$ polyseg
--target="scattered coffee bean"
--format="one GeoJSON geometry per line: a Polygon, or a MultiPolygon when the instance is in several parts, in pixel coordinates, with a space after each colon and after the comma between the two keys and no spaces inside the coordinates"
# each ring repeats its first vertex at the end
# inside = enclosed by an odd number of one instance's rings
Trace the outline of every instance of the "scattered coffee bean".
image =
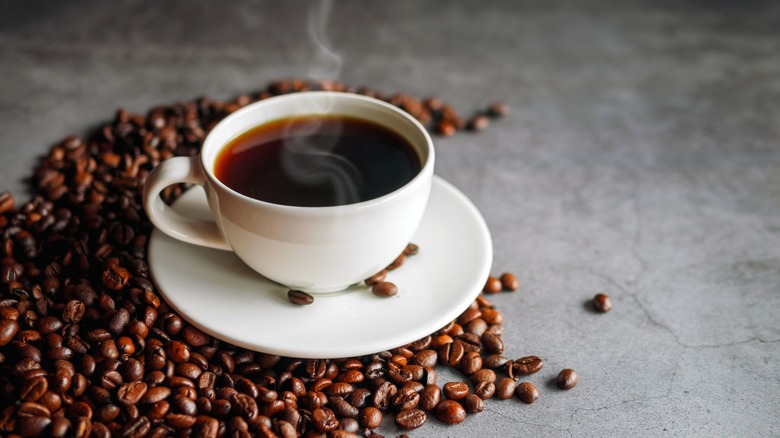
{"type": "Polygon", "coordinates": [[[500,280],[493,276],[489,276],[482,290],[486,293],[493,294],[501,292],[503,286],[500,280]]]}
{"type": "Polygon", "coordinates": [[[291,303],[298,305],[308,305],[314,303],[314,297],[308,293],[298,290],[288,290],[288,298],[291,303]]]}
{"type": "Polygon", "coordinates": [[[418,405],[419,408],[425,411],[430,411],[434,409],[440,402],[442,393],[440,388],[435,384],[427,384],[421,393],[420,397],[420,401],[418,405]]]}
{"type": "Polygon", "coordinates": [[[427,421],[427,414],[423,410],[417,409],[410,409],[398,413],[395,418],[395,422],[398,427],[403,430],[412,430],[420,427],[427,421]]]}
{"type": "Polygon", "coordinates": [[[535,402],[540,396],[539,392],[534,385],[529,382],[522,382],[516,386],[516,394],[519,399],[523,402],[527,404],[531,404],[535,402]]]}
{"type": "Polygon", "coordinates": [[[489,104],[488,109],[488,114],[492,116],[496,116],[501,117],[505,116],[509,113],[510,109],[508,105],[500,102],[489,104]]]}
{"type": "Polygon", "coordinates": [[[496,397],[501,400],[505,400],[510,398],[514,395],[516,388],[516,383],[512,378],[504,377],[499,380],[496,384],[496,397]]]}
{"type": "Polygon", "coordinates": [[[447,424],[458,424],[464,421],[466,417],[466,412],[462,406],[457,401],[451,400],[444,400],[438,404],[434,411],[437,419],[447,424]]]}
{"type": "Polygon", "coordinates": [[[367,429],[373,429],[377,428],[381,424],[383,416],[380,410],[374,407],[364,407],[359,413],[358,416],[358,423],[367,429]]]}
{"type": "Polygon", "coordinates": [[[468,414],[474,414],[482,412],[484,409],[484,405],[483,401],[480,397],[475,394],[469,394],[463,399],[462,403],[465,410],[468,414]]]}
{"type": "Polygon", "coordinates": [[[507,365],[510,377],[516,380],[521,376],[525,376],[535,374],[543,368],[544,363],[542,359],[537,356],[526,356],[511,362],[507,365]]]}
{"type": "Polygon", "coordinates": [[[607,295],[599,293],[594,296],[593,301],[593,306],[596,311],[603,313],[609,312],[612,308],[611,299],[607,295]]]}
{"type": "Polygon", "coordinates": [[[372,291],[375,295],[383,297],[390,297],[396,295],[398,291],[397,287],[394,283],[386,281],[382,281],[372,286],[372,291]]]}
{"type": "Polygon", "coordinates": [[[510,291],[516,291],[519,287],[519,282],[514,274],[508,273],[503,273],[500,277],[500,281],[502,285],[503,290],[510,291]]]}
{"type": "Polygon", "coordinates": [[[468,395],[469,391],[469,386],[464,382],[460,382],[456,381],[454,382],[449,382],[444,385],[443,390],[444,395],[450,400],[460,400],[464,398],[468,395]]]}
{"type": "Polygon", "coordinates": [[[557,385],[560,389],[567,390],[574,388],[577,384],[579,380],[579,375],[575,370],[571,369],[563,369],[558,375],[556,381],[557,385]]]}
{"type": "Polygon", "coordinates": [[[468,123],[468,128],[475,131],[480,131],[484,130],[488,128],[490,123],[488,117],[481,115],[475,115],[468,123]]]}
{"type": "Polygon", "coordinates": [[[385,280],[385,279],[387,275],[387,270],[383,270],[378,273],[363,281],[368,286],[373,286],[385,280]]]}

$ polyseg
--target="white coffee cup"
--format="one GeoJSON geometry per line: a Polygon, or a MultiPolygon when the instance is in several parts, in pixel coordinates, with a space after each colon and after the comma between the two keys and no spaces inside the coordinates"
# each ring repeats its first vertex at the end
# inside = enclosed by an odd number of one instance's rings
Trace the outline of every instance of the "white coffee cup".
{"type": "Polygon", "coordinates": [[[154,225],[168,235],[188,243],[235,252],[237,256],[258,273],[289,288],[320,293],[340,291],[382,270],[401,253],[419,225],[429,197],[434,165],[434,148],[429,134],[418,121],[400,109],[377,99],[348,93],[326,92],[303,92],[269,98],[247,106],[226,117],[207,135],[199,156],[170,158],[155,167],[146,181],[143,196],[144,208],[154,225]],[[217,155],[231,140],[253,128],[283,118],[318,114],[340,115],[362,119],[384,126],[403,137],[414,147],[422,162],[421,170],[413,179],[400,188],[381,197],[353,204],[322,207],[305,207],[274,204],[245,196],[229,188],[215,177],[214,168],[217,155]],[[192,183],[204,187],[214,222],[186,217],[167,206],[159,196],[163,189],[175,183],[192,183]]]}

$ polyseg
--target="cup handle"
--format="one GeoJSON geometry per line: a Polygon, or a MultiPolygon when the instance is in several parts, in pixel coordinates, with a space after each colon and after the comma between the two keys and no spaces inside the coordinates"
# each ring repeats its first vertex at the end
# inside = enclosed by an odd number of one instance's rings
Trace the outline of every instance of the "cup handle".
{"type": "Polygon", "coordinates": [[[195,219],[182,215],[165,204],[159,194],[168,186],[178,183],[190,183],[204,186],[206,180],[199,161],[199,156],[194,157],[173,157],[162,162],[153,169],[146,180],[143,193],[143,206],[152,223],[167,235],[188,243],[216,249],[232,251],[231,247],[214,221],[195,219]]]}

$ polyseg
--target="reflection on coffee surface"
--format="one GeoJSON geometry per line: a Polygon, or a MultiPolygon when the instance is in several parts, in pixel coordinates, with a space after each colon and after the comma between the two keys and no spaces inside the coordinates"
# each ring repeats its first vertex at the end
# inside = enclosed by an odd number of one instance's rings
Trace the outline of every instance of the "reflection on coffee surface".
{"type": "Polygon", "coordinates": [[[380,197],[401,187],[415,177],[421,169],[421,160],[413,146],[399,134],[381,125],[357,118],[329,115],[314,115],[281,119],[259,126],[240,135],[231,141],[220,151],[215,164],[214,173],[219,180],[232,189],[246,196],[264,201],[283,205],[316,207],[352,204],[380,197]]]}

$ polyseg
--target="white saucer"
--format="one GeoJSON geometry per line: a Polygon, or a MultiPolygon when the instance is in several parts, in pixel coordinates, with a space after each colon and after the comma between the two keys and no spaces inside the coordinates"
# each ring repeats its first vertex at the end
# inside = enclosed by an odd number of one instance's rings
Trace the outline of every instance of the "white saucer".
{"type": "MultiPolygon", "coordinates": [[[[151,236],[148,252],[152,276],[164,298],[186,320],[210,335],[244,348],[291,357],[308,358],[339,358],[375,353],[412,342],[436,331],[458,316],[479,294],[489,273],[492,261],[492,245],[489,231],[480,213],[466,196],[441,178],[434,177],[429,204],[412,242],[419,245],[420,251],[387,277],[399,287],[398,295],[388,298],[377,297],[366,286],[354,286],[343,293],[315,296],[314,304],[306,306],[293,305],[288,301],[285,287],[264,278],[246,266],[233,253],[200,247],[181,242],[155,230],[151,236]]],[[[210,215],[202,189],[196,186],[180,197],[173,206],[176,210],[207,219],[210,215]]]]}

